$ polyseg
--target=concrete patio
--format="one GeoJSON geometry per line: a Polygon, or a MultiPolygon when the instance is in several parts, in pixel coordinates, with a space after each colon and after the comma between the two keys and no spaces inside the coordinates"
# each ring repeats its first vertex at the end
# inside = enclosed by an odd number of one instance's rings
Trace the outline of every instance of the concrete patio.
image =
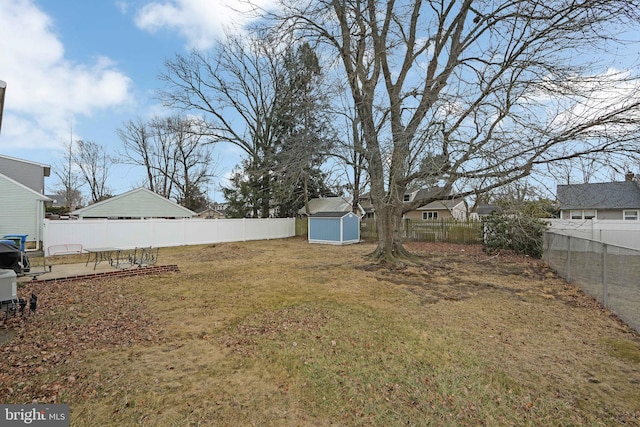
{"type": "Polygon", "coordinates": [[[178,265],[161,265],[126,268],[117,268],[105,261],[97,264],[94,269],[93,261],[87,264],[87,262],[67,264],[52,264],[50,272],[48,267],[44,268],[41,266],[32,266],[31,272],[17,278],[17,282],[42,282],[91,279],[109,276],[119,277],[146,274],[172,272],[179,271],[178,265]]]}

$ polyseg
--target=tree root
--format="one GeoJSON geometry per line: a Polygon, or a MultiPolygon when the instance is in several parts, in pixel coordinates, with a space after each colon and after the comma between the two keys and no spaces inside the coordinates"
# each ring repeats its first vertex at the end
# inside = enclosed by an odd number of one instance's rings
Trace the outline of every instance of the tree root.
{"type": "Polygon", "coordinates": [[[409,264],[416,265],[423,265],[423,262],[421,258],[405,249],[403,245],[395,243],[392,248],[386,248],[379,244],[375,250],[366,256],[369,259],[381,266],[386,266],[391,269],[405,269],[409,264]]]}

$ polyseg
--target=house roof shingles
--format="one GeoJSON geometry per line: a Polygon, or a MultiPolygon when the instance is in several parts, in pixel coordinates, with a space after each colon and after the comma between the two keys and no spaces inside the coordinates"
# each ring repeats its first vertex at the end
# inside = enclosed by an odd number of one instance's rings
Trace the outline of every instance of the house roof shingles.
{"type": "Polygon", "coordinates": [[[311,215],[311,217],[316,218],[341,218],[345,216],[350,214],[352,212],[347,212],[343,211],[335,212],[327,211],[329,212],[317,212],[311,215]]]}
{"type": "Polygon", "coordinates": [[[619,182],[584,184],[558,185],[557,190],[557,197],[560,209],[564,210],[571,209],[640,209],[640,188],[634,181],[625,181],[619,182]]]}
{"type": "Polygon", "coordinates": [[[462,199],[446,199],[444,200],[439,200],[433,201],[425,205],[418,207],[417,210],[440,210],[445,209],[449,210],[454,208],[465,201],[462,199]]]}

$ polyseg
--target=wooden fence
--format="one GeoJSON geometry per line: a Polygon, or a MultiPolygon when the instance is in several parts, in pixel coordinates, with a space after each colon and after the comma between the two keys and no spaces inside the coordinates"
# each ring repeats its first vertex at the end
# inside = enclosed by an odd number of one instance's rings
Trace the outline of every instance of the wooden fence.
{"type": "MultiPolygon", "coordinates": [[[[482,222],[476,221],[436,220],[430,221],[405,219],[403,223],[404,240],[457,243],[470,244],[482,243],[482,222]]],[[[377,239],[377,232],[375,220],[372,218],[361,219],[361,239],[366,240],[373,240],[377,239]]],[[[296,221],[296,235],[307,235],[307,218],[298,218],[296,221]]]]}
{"type": "MultiPolygon", "coordinates": [[[[417,220],[405,219],[403,222],[403,236],[405,240],[412,241],[418,241],[441,242],[471,244],[482,243],[482,223],[479,221],[459,221],[451,219],[441,220],[417,220]]],[[[361,225],[361,235],[363,239],[373,239],[377,238],[376,222],[372,219],[365,219],[361,225]]]]}

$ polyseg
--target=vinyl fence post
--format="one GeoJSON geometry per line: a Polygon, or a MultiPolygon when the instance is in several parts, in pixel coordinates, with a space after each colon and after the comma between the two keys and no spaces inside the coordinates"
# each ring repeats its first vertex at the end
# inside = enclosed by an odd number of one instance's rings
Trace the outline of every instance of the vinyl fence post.
{"type": "Polygon", "coordinates": [[[607,271],[607,244],[603,243],[602,264],[602,272],[603,294],[603,304],[605,308],[608,308],[608,294],[607,271]]]}
{"type": "Polygon", "coordinates": [[[567,255],[566,276],[566,281],[569,282],[571,281],[571,236],[567,236],[567,255]]]}

